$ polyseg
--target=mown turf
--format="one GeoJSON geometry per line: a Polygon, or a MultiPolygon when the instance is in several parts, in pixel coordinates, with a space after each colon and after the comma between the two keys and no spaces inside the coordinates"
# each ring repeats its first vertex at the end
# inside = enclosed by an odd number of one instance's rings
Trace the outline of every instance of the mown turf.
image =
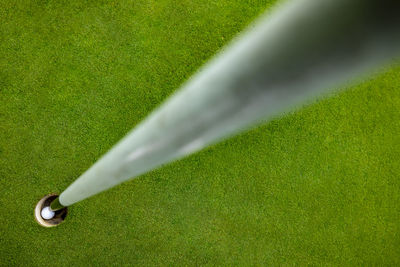
{"type": "Polygon", "coordinates": [[[168,265],[306,265],[400,265],[400,67],[396,67],[375,78],[234,138],[72,206],[67,221],[55,229],[44,229],[35,223],[32,211],[38,199],[49,192],[60,192],[90,166],[117,141],[169,95],[200,66],[259,14],[276,1],[188,1],[1,1],[0,6],[0,85],[1,92],[0,123],[0,264],[6,266],[168,265]]]}

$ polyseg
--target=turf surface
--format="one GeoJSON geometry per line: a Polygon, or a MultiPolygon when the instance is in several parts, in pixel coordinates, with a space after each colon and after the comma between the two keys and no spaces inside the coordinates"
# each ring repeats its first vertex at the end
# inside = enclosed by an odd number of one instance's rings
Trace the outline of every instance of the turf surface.
{"type": "Polygon", "coordinates": [[[394,67],[377,77],[208,149],[145,175],[73,206],[65,223],[54,229],[43,229],[33,220],[33,209],[38,199],[49,192],[60,192],[90,166],[117,141],[169,95],[200,66],[274,1],[182,1],[1,1],[0,6],[0,85],[1,92],[0,123],[0,264],[6,266],[168,265],[280,265],[284,264],[341,265],[400,265],[400,67],[394,67]]]}

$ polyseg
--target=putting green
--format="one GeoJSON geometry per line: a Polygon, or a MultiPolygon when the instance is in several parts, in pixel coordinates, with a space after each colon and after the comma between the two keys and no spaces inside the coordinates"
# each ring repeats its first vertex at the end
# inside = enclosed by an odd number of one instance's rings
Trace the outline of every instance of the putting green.
{"type": "Polygon", "coordinates": [[[148,114],[236,34],[275,1],[162,1],[22,1],[4,1],[0,3],[0,202],[0,266],[10,266],[149,265],[306,265],[400,265],[400,119],[400,66],[395,66],[379,75],[328,98],[322,99],[255,129],[72,206],[65,222],[56,228],[46,229],[34,222],[33,212],[37,201],[46,194],[63,190],[133,127],[148,114]]]}

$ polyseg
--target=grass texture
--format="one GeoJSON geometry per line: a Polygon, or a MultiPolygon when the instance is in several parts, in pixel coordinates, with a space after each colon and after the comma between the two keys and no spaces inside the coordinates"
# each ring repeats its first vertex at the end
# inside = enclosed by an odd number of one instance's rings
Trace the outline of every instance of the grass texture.
{"type": "Polygon", "coordinates": [[[183,82],[256,17],[276,2],[267,0],[203,1],[180,0],[56,1],[6,1],[0,3],[0,261],[1,266],[30,266],[213,265],[400,265],[400,67],[396,66],[375,77],[306,106],[255,129],[152,172],[70,207],[66,222],[53,229],[42,228],[34,221],[33,210],[36,203],[45,194],[62,191],[133,127],[143,119],[183,82]]]}

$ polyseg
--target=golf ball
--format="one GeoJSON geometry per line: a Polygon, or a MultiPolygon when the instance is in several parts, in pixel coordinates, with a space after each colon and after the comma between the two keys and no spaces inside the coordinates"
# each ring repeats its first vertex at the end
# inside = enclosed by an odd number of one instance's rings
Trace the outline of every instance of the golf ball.
{"type": "Polygon", "coordinates": [[[41,210],[41,214],[42,218],[48,220],[53,218],[55,214],[56,213],[49,208],[51,207],[46,207],[41,210]]]}

